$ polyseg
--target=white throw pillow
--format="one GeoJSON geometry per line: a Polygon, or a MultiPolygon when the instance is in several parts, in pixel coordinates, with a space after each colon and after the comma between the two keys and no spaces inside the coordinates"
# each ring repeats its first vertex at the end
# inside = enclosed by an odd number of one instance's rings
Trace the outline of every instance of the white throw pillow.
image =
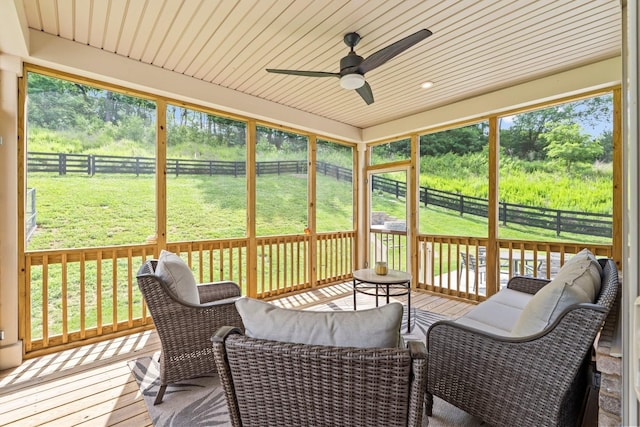
{"type": "Polygon", "coordinates": [[[594,303],[600,291],[602,269],[591,253],[585,249],[564,264],[556,277],[533,296],[524,308],[520,316],[516,322],[511,332],[512,336],[528,336],[541,331],[554,322],[559,315],[569,306],[579,303],[594,303]]]}
{"type": "Polygon", "coordinates": [[[162,250],[154,273],[161,278],[178,298],[183,301],[192,304],[200,304],[198,289],[192,272],[187,264],[177,255],[168,251],[162,250]]]}
{"type": "Polygon", "coordinates": [[[593,281],[586,281],[578,283],[583,287],[584,291],[588,293],[591,298],[592,302],[594,302],[599,294],[601,285],[601,278],[603,274],[602,268],[594,255],[586,248],[585,248],[579,252],[568,260],[559,271],[558,276],[565,270],[569,270],[576,268],[573,264],[583,264],[587,262],[589,263],[589,270],[592,280],[593,281]]]}
{"type": "Polygon", "coordinates": [[[356,311],[306,311],[281,308],[269,303],[245,297],[236,301],[236,307],[243,321],[246,336],[284,342],[318,345],[365,348],[386,347],[397,347],[400,342],[400,331],[403,309],[401,303],[391,303],[378,308],[356,311]]]}

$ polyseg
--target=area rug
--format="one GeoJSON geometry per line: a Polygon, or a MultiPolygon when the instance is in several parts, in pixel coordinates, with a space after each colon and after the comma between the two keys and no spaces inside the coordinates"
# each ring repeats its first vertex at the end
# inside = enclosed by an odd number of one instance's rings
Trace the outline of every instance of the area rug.
{"type": "Polygon", "coordinates": [[[231,426],[225,395],[217,374],[191,379],[168,385],[162,403],[154,406],[154,402],[159,386],[159,351],[151,357],[147,356],[127,363],[138,383],[153,425],[157,427],[168,426],[231,426]]]}
{"type": "MultiPolygon", "coordinates": [[[[153,404],[159,385],[159,377],[158,352],[151,357],[147,356],[128,362],[129,367],[138,384],[154,426],[158,427],[171,426],[230,426],[230,421],[224,392],[217,374],[188,380],[168,385],[162,404],[154,406],[153,404]]],[[[434,403],[433,417],[429,417],[429,426],[442,427],[467,426],[481,426],[481,421],[435,397],[434,403]]],[[[433,322],[445,317],[419,309],[411,308],[411,333],[406,334],[407,320],[407,315],[405,306],[402,328],[404,340],[420,340],[424,342],[426,331],[433,322]]],[[[333,306],[332,310],[341,310],[333,306]]]]}

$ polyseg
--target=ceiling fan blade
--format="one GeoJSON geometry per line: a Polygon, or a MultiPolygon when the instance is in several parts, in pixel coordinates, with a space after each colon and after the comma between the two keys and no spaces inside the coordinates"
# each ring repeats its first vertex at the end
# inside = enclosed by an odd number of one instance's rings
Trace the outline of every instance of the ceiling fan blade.
{"type": "Polygon", "coordinates": [[[370,86],[366,81],[363,86],[355,90],[358,92],[358,93],[367,104],[368,105],[372,104],[374,101],[372,90],[370,86]]]}
{"type": "Polygon", "coordinates": [[[359,65],[358,70],[360,73],[364,74],[382,65],[391,59],[433,34],[429,29],[423,29],[398,41],[374,53],[368,57],[359,65]]]}
{"type": "Polygon", "coordinates": [[[340,73],[335,73],[316,71],[307,71],[293,70],[271,69],[266,69],[267,72],[283,74],[303,76],[310,77],[340,77],[340,73]]]}

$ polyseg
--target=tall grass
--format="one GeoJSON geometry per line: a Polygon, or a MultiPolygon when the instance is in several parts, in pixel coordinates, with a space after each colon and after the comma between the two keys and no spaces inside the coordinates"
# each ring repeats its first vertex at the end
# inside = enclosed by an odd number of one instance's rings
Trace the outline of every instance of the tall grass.
{"type": "MultiPolygon", "coordinates": [[[[564,168],[551,161],[525,161],[506,156],[500,158],[499,199],[503,202],[554,209],[611,214],[613,207],[613,178],[611,165],[583,165],[577,168],[569,175],[564,168]]],[[[486,153],[475,153],[462,156],[449,153],[438,157],[426,157],[421,159],[420,172],[420,185],[476,197],[487,198],[489,189],[488,176],[488,159],[486,153]]]]}

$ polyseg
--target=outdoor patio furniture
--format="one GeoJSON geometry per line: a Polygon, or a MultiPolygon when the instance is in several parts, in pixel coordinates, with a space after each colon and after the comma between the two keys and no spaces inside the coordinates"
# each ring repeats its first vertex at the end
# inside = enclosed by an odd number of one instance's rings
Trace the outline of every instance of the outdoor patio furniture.
{"type": "MultiPolygon", "coordinates": [[[[434,395],[439,397],[494,426],[575,425],[579,417],[587,380],[585,373],[593,343],[615,301],[619,286],[616,266],[612,259],[597,260],[602,269],[599,292],[594,293],[594,303],[570,303],[549,319],[550,323],[539,330],[521,335],[516,329],[531,326],[532,322],[518,323],[518,317],[527,310],[527,304],[551,281],[524,276],[515,276],[509,282],[507,288],[499,292],[456,321],[442,321],[434,323],[427,333],[428,367],[426,403],[427,413],[431,414],[434,395]]],[[[563,279],[556,281],[568,289],[563,279]]]]}
{"type": "Polygon", "coordinates": [[[461,252],[460,257],[459,281],[460,285],[466,281],[467,273],[468,270],[469,284],[468,286],[469,292],[473,292],[476,285],[476,271],[477,273],[477,284],[479,288],[484,288],[484,283],[486,280],[486,259],[484,254],[480,254],[478,260],[474,254],[461,252]]]}
{"type": "Polygon", "coordinates": [[[161,343],[160,368],[160,388],[153,404],[161,403],[167,385],[186,379],[204,375],[215,371],[215,365],[210,338],[220,326],[229,325],[243,328],[242,321],[235,307],[235,301],[240,295],[240,287],[234,282],[220,282],[197,285],[195,297],[199,299],[199,303],[187,302],[170,289],[170,284],[156,273],[157,260],[147,260],[140,268],[137,274],[138,285],[147,304],[161,343]]]}
{"type": "Polygon", "coordinates": [[[558,273],[561,267],[561,263],[560,256],[553,253],[550,258],[550,263],[547,263],[546,256],[541,259],[538,267],[537,276],[541,278],[547,278],[547,274],[549,275],[549,279],[555,277],[558,273]]]}
{"type": "Polygon", "coordinates": [[[424,343],[415,341],[408,342],[408,348],[362,348],[316,345],[267,340],[247,337],[238,328],[224,327],[217,332],[213,339],[214,353],[219,374],[226,394],[232,426],[332,426],[337,425],[360,426],[426,426],[427,418],[424,414],[424,395],[427,358],[424,343]]]}

